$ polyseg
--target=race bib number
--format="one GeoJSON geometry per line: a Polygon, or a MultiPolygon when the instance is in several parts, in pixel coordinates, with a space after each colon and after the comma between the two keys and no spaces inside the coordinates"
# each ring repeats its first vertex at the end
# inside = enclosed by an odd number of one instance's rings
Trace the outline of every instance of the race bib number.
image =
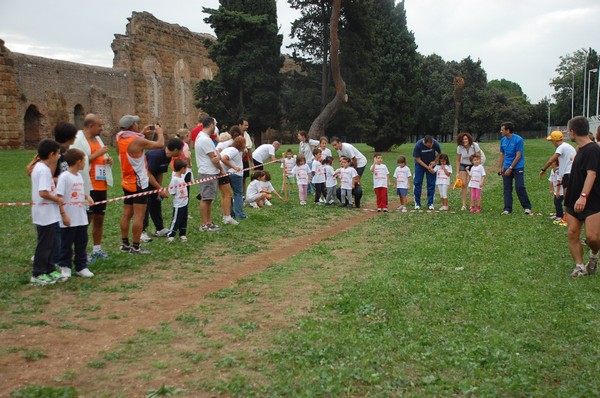
{"type": "Polygon", "coordinates": [[[106,181],[106,166],[102,165],[96,165],[95,168],[95,179],[99,181],[106,181]]]}

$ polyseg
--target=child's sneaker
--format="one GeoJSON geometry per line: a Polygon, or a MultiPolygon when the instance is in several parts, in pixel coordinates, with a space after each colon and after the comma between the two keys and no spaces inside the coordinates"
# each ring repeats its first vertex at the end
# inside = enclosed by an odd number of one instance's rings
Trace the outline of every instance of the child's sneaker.
{"type": "Polygon", "coordinates": [[[120,247],[120,251],[125,253],[129,253],[131,248],[131,246],[129,245],[121,244],[120,247]]]}
{"type": "Polygon", "coordinates": [[[152,241],[153,239],[148,235],[146,231],[143,231],[141,235],[140,241],[147,243],[152,241]]]}
{"type": "Polygon", "coordinates": [[[306,206],[306,201],[300,201],[300,205],[304,206],[305,204],[306,206]]]}
{"type": "Polygon", "coordinates": [[[248,203],[249,205],[250,206],[256,209],[259,209],[260,208],[256,202],[255,201],[253,202],[248,203]]]}
{"type": "Polygon", "coordinates": [[[67,267],[60,267],[60,271],[62,275],[66,278],[70,278],[72,276],[72,272],[71,268],[67,267]]]}
{"type": "Polygon", "coordinates": [[[268,206],[272,206],[272,204],[269,200],[265,199],[264,202],[265,205],[268,206]]]}
{"type": "Polygon", "coordinates": [[[401,211],[402,213],[406,213],[407,211],[407,210],[406,206],[401,206],[401,211]]]}
{"type": "Polygon", "coordinates": [[[175,238],[173,237],[168,237],[167,240],[170,244],[171,243],[175,241],[175,238]]]}
{"type": "Polygon", "coordinates": [[[162,229],[157,231],[156,230],[155,235],[158,237],[163,237],[168,235],[169,231],[169,229],[165,228],[162,229]]]}
{"type": "Polygon", "coordinates": [[[383,210],[381,208],[377,208],[377,212],[381,212],[383,210]]]}
{"type": "Polygon", "coordinates": [[[49,276],[49,277],[57,282],[63,282],[67,280],[68,278],[64,276],[61,272],[57,271],[54,271],[47,275],[49,276]]]}
{"type": "Polygon", "coordinates": [[[388,208],[383,208],[383,210],[382,208],[383,212],[388,212],[388,208]]]}
{"type": "Polygon", "coordinates": [[[33,275],[30,280],[31,285],[36,286],[43,286],[50,285],[56,283],[56,281],[51,278],[46,274],[42,274],[34,278],[33,275]]]}
{"type": "Polygon", "coordinates": [[[80,271],[76,271],[76,275],[77,275],[81,277],[93,277],[94,275],[88,268],[84,268],[84,269],[80,271]]]}
{"type": "Polygon", "coordinates": [[[101,249],[97,251],[93,251],[90,257],[91,257],[92,261],[90,262],[94,262],[100,259],[103,260],[109,259],[110,258],[108,254],[102,251],[104,250],[101,249]]]}
{"type": "Polygon", "coordinates": [[[475,207],[473,206],[470,207],[470,212],[473,213],[475,213],[475,207]]]}
{"type": "Polygon", "coordinates": [[[132,254],[139,254],[143,255],[147,254],[151,254],[151,252],[147,249],[144,248],[140,246],[137,250],[133,247],[130,248],[129,253],[132,254]]]}
{"type": "Polygon", "coordinates": [[[180,236],[180,240],[183,242],[187,242],[188,240],[186,236],[180,236]]]}

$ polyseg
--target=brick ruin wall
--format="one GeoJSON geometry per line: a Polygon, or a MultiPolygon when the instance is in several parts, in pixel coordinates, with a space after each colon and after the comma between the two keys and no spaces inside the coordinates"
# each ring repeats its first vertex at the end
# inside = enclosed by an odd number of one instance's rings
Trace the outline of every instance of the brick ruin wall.
{"type": "Polygon", "coordinates": [[[84,114],[96,113],[103,119],[105,126],[104,139],[109,143],[118,129],[118,119],[125,114],[138,114],[144,123],[159,122],[171,136],[180,128],[186,126],[191,128],[197,124],[197,111],[193,104],[193,92],[196,82],[201,79],[212,79],[219,69],[209,57],[204,40],[215,40],[212,36],[190,32],[187,28],[163,22],[146,12],[134,12],[127,26],[125,35],[116,35],[111,47],[115,54],[112,68],[85,65],[10,52],[0,39],[0,148],[35,147],[40,139],[52,136],[53,126],[60,121],[68,121],[81,128],[84,114]]]}

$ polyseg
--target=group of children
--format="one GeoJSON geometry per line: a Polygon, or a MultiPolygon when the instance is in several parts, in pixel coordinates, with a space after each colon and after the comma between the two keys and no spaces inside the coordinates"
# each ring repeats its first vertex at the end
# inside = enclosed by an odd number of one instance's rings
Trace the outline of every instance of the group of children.
{"type": "MultiPolygon", "coordinates": [[[[329,205],[338,203],[338,197],[342,207],[352,207],[352,191],[359,180],[358,172],[352,166],[351,158],[340,157],[340,167],[336,171],[332,166],[333,160],[331,156],[323,158],[321,149],[316,147],[313,151],[314,157],[311,166],[307,165],[305,155],[294,155],[291,149],[287,149],[282,165],[286,177],[283,183],[292,192],[292,181],[295,177],[298,190],[300,204],[305,206],[309,187],[314,186],[315,191],[314,200],[315,204],[324,204],[329,205]]],[[[377,212],[388,212],[388,186],[392,186],[389,170],[383,162],[382,154],[376,153],[370,170],[373,174],[373,185],[377,201],[377,212]]],[[[471,157],[472,166],[468,170],[468,183],[471,193],[470,211],[474,213],[481,213],[481,192],[485,179],[486,174],[479,155],[474,153],[471,157]]],[[[410,169],[407,165],[405,156],[400,155],[397,160],[397,166],[392,176],[400,204],[396,210],[407,212],[408,193],[411,188],[412,174],[410,169]]],[[[449,210],[448,199],[448,191],[453,171],[447,154],[440,154],[438,163],[433,170],[436,175],[436,184],[441,200],[440,210],[445,211],[449,210]]]]}

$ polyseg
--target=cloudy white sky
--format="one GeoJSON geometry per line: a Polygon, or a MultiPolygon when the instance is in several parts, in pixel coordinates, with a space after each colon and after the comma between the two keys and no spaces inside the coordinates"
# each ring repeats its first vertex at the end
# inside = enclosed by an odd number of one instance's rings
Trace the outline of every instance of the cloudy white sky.
{"type": "MultiPolygon", "coordinates": [[[[414,32],[419,52],[426,55],[436,52],[446,60],[460,60],[468,56],[481,60],[489,80],[504,78],[518,83],[534,103],[553,93],[548,83],[555,75],[560,56],[588,46],[600,51],[600,1],[593,0],[405,0],[409,29],[414,32]]],[[[112,66],[113,55],[110,45],[116,33],[125,33],[126,19],[134,11],[147,11],[164,21],[188,27],[191,31],[212,33],[210,27],[203,22],[202,6],[218,8],[218,0],[107,0],[91,2],[56,0],[35,3],[18,0],[0,0],[0,37],[11,51],[104,66],[112,66]]],[[[284,35],[284,45],[289,43],[289,26],[298,15],[295,10],[290,10],[286,0],[277,0],[279,24],[284,35]]]]}

